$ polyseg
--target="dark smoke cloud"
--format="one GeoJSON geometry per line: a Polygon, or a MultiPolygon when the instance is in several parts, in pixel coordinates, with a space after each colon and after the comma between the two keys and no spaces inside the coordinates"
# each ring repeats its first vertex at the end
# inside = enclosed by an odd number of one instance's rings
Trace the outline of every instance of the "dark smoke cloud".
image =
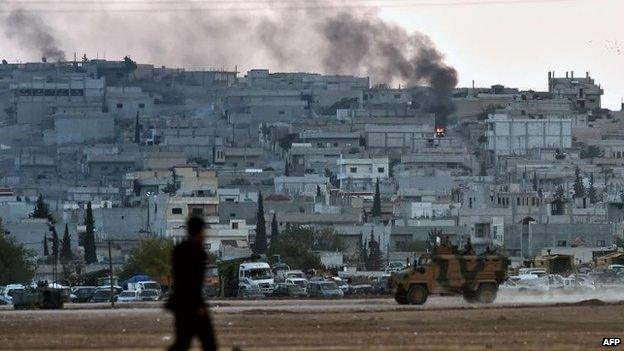
{"type": "Polygon", "coordinates": [[[61,61],[65,60],[65,54],[63,50],[59,49],[59,45],[58,40],[53,36],[54,30],[44,22],[42,18],[30,12],[27,12],[22,9],[16,9],[11,12],[2,23],[6,34],[9,39],[13,39],[26,48],[38,52],[41,57],[53,61],[61,61]]]}
{"type": "Polygon", "coordinates": [[[321,24],[321,31],[328,46],[322,58],[325,71],[343,73],[354,73],[370,75],[377,81],[389,83],[403,83],[411,86],[424,85],[431,87],[429,91],[421,91],[414,95],[426,111],[435,113],[439,116],[438,125],[446,125],[446,117],[453,109],[450,96],[458,81],[456,70],[444,63],[444,58],[428,37],[420,33],[409,34],[403,28],[386,23],[374,16],[357,17],[351,14],[345,13],[325,18],[321,24]]]}
{"type": "MultiPolygon", "coordinates": [[[[316,71],[328,74],[349,74],[370,76],[374,83],[402,84],[408,86],[425,85],[432,88],[418,95],[418,103],[424,109],[445,117],[451,110],[450,95],[457,82],[457,71],[444,63],[444,57],[426,35],[419,33],[409,33],[403,28],[381,20],[376,11],[336,8],[338,1],[327,1],[333,8],[326,10],[280,10],[267,5],[267,10],[250,13],[242,11],[199,11],[142,14],[124,13],[89,13],[71,18],[72,27],[81,28],[79,32],[69,31],[63,41],[64,46],[82,50],[86,44],[97,43],[90,51],[107,51],[107,58],[118,58],[129,55],[136,60],[171,66],[175,65],[196,68],[232,68],[236,65],[252,68],[264,67],[276,71],[316,71]]],[[[27,27],[23,31],[12,30],[12,37],[30,45],[30,49],[40,49],[43,56],[54,57],[51,53],[62,55],[50,30],[38,19],[24,19],[29,15],[15,11],[10,17],[23,28],[24,23],[38,23],[32,30],[27,27]]],[[[69,21],[65,19],[56,23],[56,28],[69,21]]],[[[188,2],[188,6],[202,6],[188,2]]],[[[116,6],[103,3],[99,6],[116,6]]]]}

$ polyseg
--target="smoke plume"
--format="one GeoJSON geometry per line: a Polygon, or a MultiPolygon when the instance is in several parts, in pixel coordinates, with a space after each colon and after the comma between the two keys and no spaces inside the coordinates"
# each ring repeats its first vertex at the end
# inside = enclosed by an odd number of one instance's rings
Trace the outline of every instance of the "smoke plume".
{"type": "MultiPolygon", "coordinates": [[[[457,82],[457,71],[444,63],[444,57],[426,35],[417,32],[408,33],[404,28],[381,20],[376,11],[351,7],[340,8],[340,1],[310,1],[316,5],[329,5],[329,9],[285,9],[272,7],[269,2],[264,4],[265,10],[248,13],[244,11],[202,11],[200,2],[183,3],[189,8],[197,6],[197,11],[150,12],[149,15],[123,12],[112,14],[106,11],[120,5],[98,3],[100,11],[72,16],[71,22],[65,18],[56,22],[56,29],[62,30],[63,23],[72,23],[72,27],[81,29],[78,33],[68,30],[63,45],[81,50],[89,45],[97,45],[89,48],[91,52],[108,52],[108,58],[117,59],[127,55],[141,62],[198,68],[232,68],[236,65],[248,68],[268,68],[273,71],[313,71],[328,74],[348,74],[370,76],[373,83],[402,84],[406,86],[428,86],[427,91],[415,94],[418,105],[423,109],[444,117],[452,110],[450,95],[457,82]]],[[[59,49],[51,28],[42,22],[40,18],[22,11],[13,11],[5,26],[10,37],[50,58],[63,58],[63,52],[59,49]]]]}
{"type": "Polygon", "coordinates": [[[39,53],[40,56],[48,60],[59,61],[65,60],[65,54],[63,50],[59,49],[59,44],[56,38],[52,35],[53,29],[46,24],[40,17],[20,9],[16,9],[9,14],[3,24],[6,35],[10,39],[15,39],[20,45],[30,49],[39,53]]]}

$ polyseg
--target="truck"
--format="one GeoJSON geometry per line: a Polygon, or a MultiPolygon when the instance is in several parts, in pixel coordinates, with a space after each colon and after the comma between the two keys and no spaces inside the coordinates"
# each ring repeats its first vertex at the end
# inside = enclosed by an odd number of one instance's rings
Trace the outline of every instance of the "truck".
{"type": "Polygon", "coordinates": [[[495,300],[499,285],[507,279],[508,273],[509,260],[506,256],[489,252],[477,255],[470,249],[458,251],[456,247],[449,244],[444,244],[433,247],[431,253],[423,254],[414,265],[394,274],[389,278],[388,285],[394,295],[396,301],[400,304],[424,304],[427,300],[428,296],[433,294],[448,295],[461,294],[467,302],[491,303],[495,300]]]}
{"type": "Polygon", "coordinates": [[[24,309],[62,309],[64,301],[63,294],[63,290],[61,289],[40,285],[36,288],[29,287],[24,289],[14,291],[13,298],[13,306],[15,310],[24,309]]]}
{"type": "Polygon", "coordinates": [[[239,264],[239,272],[238,276],[239,280],[239,289],[241,285],[242,287],[254,289],[257,288],[264,294],[272,294],[275,283],[272,271],[270,265],[265,262],[247,262],[239,264]]]}

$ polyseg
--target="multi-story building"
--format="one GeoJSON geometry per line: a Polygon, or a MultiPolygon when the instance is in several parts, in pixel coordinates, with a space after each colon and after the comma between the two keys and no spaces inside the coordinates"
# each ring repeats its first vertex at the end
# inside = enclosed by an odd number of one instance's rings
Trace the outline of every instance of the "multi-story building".
{"type": "Polygon", "coordinates": [[[342,156],[336,161],[339,168],[338,177],[341,191],[349,193],[371,193],[374,189],[377,179],[381,181],[389,177],[389,163],[388,158],[370,158],[366,159],[358,158],[344,158],[342,156]]]}
{"type": "Polygon", "coordinates": [[[597,85],[587,71],[585,77],[574,77],[574,71],[566,73],[566,77],[556,77],[554,72],[549,72],[548,79],[549,92],[555,96],[566,98],[571,102],[575,110],[593,110],[601,108],[601,97],[604,92],[600,85],[597,85]]]}
{"type": "Polygon", "coordinates": [[[491,157],[516,155],[527,155],[532,149],[549,148],[555,148],[564,149],[572,147],[572,121],[568,118],[561,118],[557,117],[540,119],[520,118],[512,118],[505,114],[492,114],[486,121],[488,128],[485,135],[487,139],[487,149],[490,153],[491,157]]]}

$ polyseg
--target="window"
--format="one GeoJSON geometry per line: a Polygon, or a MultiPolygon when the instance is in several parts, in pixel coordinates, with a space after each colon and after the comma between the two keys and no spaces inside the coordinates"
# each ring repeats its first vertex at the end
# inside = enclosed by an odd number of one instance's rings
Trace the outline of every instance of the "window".
{"type": "Polygon", "coordinates": [[[145,104],[143,103],[139,103],[138,106],[138,108],[142,109],[145,108],[145,104]]]}
{"type": "Polygon", "coordinates": [[[350,173],[357,173],[357,167],[351,167],[350,169],[350,173]]]}
{"type": "Polygon", "coordinates": [[[201,208],[193,208],[192,211],[193,216],[202,216],[203,214],[203,209],[201,208]]]}
{"type": "Polygon", "coordinates": [[[394,94],[394,98],[396,99],[400,99],[401,98],[401,94],[394,94]]]}
{"type": "Polygon", "coordinates": [[[281,115],[284,115],[285,113],[285,111],[279,111],[280,116],[281,115]]]}
{"type": "Polygon", "coordinates": [[[567,242],[564,240],[558,240],[557,243],[557,247],[565,247],[567,246],[567,242]]]}
{"type": "Polygon", "coordinates": [[[254,167],[255,165],[255,163],[253,162],[247,162],[247,166],[250,167],[254,167]]]}
{"type": "Polygon", "coordinates": [[[385,172],[385,168],[383,167],[378,167],[378,173],[383,173],[385,172]]]}
{"type": "Polygon", "coordinates": [[[71,96],[84,96],[84,90],[82,89],[71,89],[70,92],[71,96]]]}
{"type": "Polygon", "coordinates": [[[238,162],[232,162],[232,166],[234,167],[238,167],[238,162]]]}
{"type": "Polygon", "coordinates": [[[123,108],[123,104],[121,103],[117,103],[116,106],[117,109],[122,109],[123,108]]]}
{"type": "Polygon", "coordinates": [[[597,246],[601,247],[606,246],[606,241],[604,240],[597,240],[596,243],[597,246]]]}
{"type": "Polygon", "coordinates": [[[234,213],[230,213],[230,217],[233,218],[237,217],[236,216],[236,214],[234,213]]]}
{"type": "Polygon", "coordinates": [[[232,222],[232,229],[238,229],[239,227],[239,223],[237,222],[232,222]]]}
{"type": "Polygon", "coordinates": [[[182,214],[182,208],[173,208],[171,211],[172,214],[182,214]]]}

